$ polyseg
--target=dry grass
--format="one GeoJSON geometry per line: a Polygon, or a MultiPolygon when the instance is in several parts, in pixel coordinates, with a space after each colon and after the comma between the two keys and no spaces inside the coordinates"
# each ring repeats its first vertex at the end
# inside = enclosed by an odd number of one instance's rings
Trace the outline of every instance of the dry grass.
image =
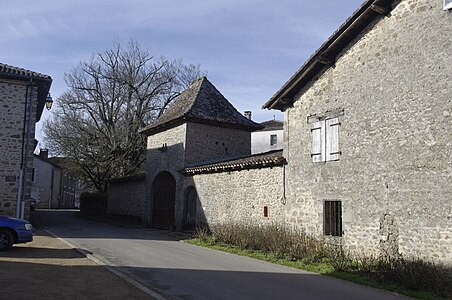
{"type": "Polygon", "coordinates": [[[370,278],[382,284],[393,284],[410,290],[431,292],[440,297],[452,299],[452,269],[419,259],[406,259],[402,257],[395,259],[388,259],[363,255],[357,256],[347,252],[341,246],[329,243],[324,240],[320,240],[308,235],[301,231],[274,224],[270,226],[265,226],[241,224],[223,224],[214,226],[210,230],[203,228],[197,229],[197,237],[202,241],[211,245],[231,245],[242,249],[267,253],[275,257],[291,261],[300,261],[306,264],[326,263],[332,266],[334,273],[346,273],[370,278]]]}

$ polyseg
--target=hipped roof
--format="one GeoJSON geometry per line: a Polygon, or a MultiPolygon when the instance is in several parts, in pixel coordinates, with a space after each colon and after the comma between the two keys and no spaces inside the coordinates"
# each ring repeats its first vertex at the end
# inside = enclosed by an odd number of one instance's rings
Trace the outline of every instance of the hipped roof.
{"type": "Polygon", "coordinates": [[[263,105],[263,108],[272,109],[277,109],[283,111],[293,104],[295,95],[309,83],[314,78],[335,64],[337,57],[345,47],[346,47],[370,24],[379,18],[388,15],[400,0],[366,0],[339,28],[305,63],[272,97],[272,98],[263,105]]]}
{"type": "Polygon", "coordinates": [[[245,117],[239,112],[233,106],[215,87],[206,77],[202,77],[194,82],[174,100],[170,107],[153,123],[141,129],[139,133],[145,133],[151,135],[182,124],[186,122],[202,123],[222,127],[227,127],[250,131],[259,130],[261,126],[245,117]]]}

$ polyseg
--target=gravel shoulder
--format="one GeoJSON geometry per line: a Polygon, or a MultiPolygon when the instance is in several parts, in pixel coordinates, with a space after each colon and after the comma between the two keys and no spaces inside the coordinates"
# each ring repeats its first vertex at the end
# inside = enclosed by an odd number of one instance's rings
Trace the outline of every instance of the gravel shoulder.
{"type": "Polygon", "coordinates": [[[0,253],[0,299],[152,299],[149,295],[109,271],[70,247],[60,240],[50,235],[39,228],[34,237],[34,241],[30,243],[14,245],[12,249],[0,253]]]}

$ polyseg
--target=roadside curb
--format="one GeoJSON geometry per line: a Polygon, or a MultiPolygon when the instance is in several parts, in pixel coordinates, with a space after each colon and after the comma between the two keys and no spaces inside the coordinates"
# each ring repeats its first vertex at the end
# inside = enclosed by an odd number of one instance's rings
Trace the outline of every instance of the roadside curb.
{"type": "Polygon", "coordinates": [[[95,256],[89,252],[83,249],[78,248],[74,245],[65,239],[60,237],[44,227],[41,227],[41,229],[68,246],[97,264],[103,267],[112,273],[131,284],[145,293],[157,300],[169,300],[157,292],[145,286],[129,276],[113,267],[108,265],[108,264],[95,256]]]}

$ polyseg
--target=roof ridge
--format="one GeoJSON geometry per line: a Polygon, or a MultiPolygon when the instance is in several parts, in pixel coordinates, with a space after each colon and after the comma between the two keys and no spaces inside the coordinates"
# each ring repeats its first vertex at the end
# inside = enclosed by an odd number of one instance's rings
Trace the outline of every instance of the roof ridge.
{"type": "Polygon", "coordinates": [[[201,89],[201,88],[205,83],[207,79],[206,76],[203,76],[193,81],[186,90],[184,90],[181,94],[189,90],[191,86],[197,84],[199,81],[200,83],[196,90],[195,98],[187,110],[183,115],[183,117],[184,117],[188,115],[192,112],[193,108],[195,105],[199,97],[199,92],[201,89]]]}

